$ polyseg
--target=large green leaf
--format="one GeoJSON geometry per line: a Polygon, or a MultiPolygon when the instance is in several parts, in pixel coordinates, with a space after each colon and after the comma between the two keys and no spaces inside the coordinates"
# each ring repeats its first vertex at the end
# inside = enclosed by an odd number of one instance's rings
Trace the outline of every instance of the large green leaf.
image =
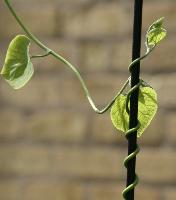
{"type": "Polygon", "coordinates": [[[30,60],[29,52],[29,48],[30,42],[29,38],[23,35],[18,35],[12,40],[7,51],[7,52],[4,65],[2,69],[1,74],[10,85],[11,86],[15,89],[18,89],[24,86],[29,80],[32,76],[34,72],[33,66],[30,60]]]}
{"type": "MultiPolygon", "coordinates": [[[[139,91],[138,114],[138,119],[140,123],[140,129],[139,127],[137,134],[139,138],[148,126],[152,120],[157,110],[157,95],[155,91],[155,90],[150,87],[143,87],[141,86],[139,91]]],[[[125,133],[126,132],[128,131],[129,127],[129,116],[126,111],[126,102],[127,96],[122,94],[116,99],[116,100],[111,109],[111,119],[114,126],[119,130],[125,133]]]]}

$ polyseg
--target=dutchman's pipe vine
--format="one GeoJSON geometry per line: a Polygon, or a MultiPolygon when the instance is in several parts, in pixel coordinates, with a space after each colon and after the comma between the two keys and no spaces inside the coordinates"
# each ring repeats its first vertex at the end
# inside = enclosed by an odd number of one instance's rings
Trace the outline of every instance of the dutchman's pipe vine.
{"type": "Polygon", "coordinates": [[[129,83],[129,79],[127,80],[119,91],[105,107],[101,109],[97,108],[91,96],[83,78],[82,77],[79,71],[68,61],[60,55],[54,51],[49,48],[40,41],[37,37],[33,35],[23,23],[22,21],[16,13],[16,12],[9,1],[10,0],[4,0],[10,11],[18,23],[29,38],[38,46],[46,52],[44,55],[36,55],[29,57],[32,58],[30,59],[43,57],[51,55],[57,59],[62,62],[68,67],[69,67],[76,76],[81,84],[81,85],[86,96],[92,108],[96,113],[101,114],[105,113],[113,104],[116,98],[121,94],[128,84],[129,83]]]}
{"type": "MultiPolygon", "coordinates": [[[[128,91],[127,94],[125,93],[129,85],[131,85],[131,77],[129,77],[120,90],[105,107],[101,110],[97,108],[81,75],[77,69],[68,61],[60,55],[46,46],[35,36],[28,30],[16,13],[11,4],[9,0],[4,0],[4,1],[12,14],[25,33],[27,35],[19,35],[14,38],[11,42],[8,49],[4,65],[1,71],[1,74],[8,83],[11,86],[15,89],[18,89],[22,87],[29,81],[32,76],[34,72],[33,65],[31,61],[33,59],[41,58],[47,56],[52,56],[59,60],[72,70],[78,79],[89,102],[92,108],[96,113],[101,114],[105,113],[111,107],[111,119],[113,124],[118,130],[122,131],[127,139],[131,135],[136,131],[139,138],[150,123],[156,112],[157,108],[157,95],[153,88],[150,87],[147,83],[140,79],[138,84],[137,84],[128,91]],[[129,117],[130,109],[129,107],[131,94],[139,89],[138,110],[139,114],[137,126],[129,130],[129,117]],[[29,46],[31,41],[32,41],[45,51],[45,54],[41,55],[29,55],[29,46]]],[[[141,57],[134,60],[129,66],[129,70],[131,73],[136,64],[149,55],[160,42],[166,35],[166,30],[162,28],[164,18],[160,18],[160,19],[154,22],[149,28],[146,35],[146,53],[141,57]]],[[[138,182],[138,176],[136,175],[134,182],[125,189],[123,191],[123,195],[124,199],[127,199],[127,194],[129,191],[134,189],[138,182]]],[[[124,161],[125,168],[127,166],[129,161],[135,157],[140,150],[139,146],[137,144],[135,151],[130,154],[124,161]]]]}
{"type": "MultiPolygon", "coordinates": [[[[142,80],[139,80],[139,83],[130,89],[127,94],[125,107],[128,114],[129,116],[130,111],[129,107],[130,97],[132,93],[139,89],[142,84],[142,80]]],[[[136,64],[146,57],[151,53],[154,48],[154,45],[152,48],[148,49],[147,50],[146,55],[145,53],[142,57],[138,58],[131,63],[128,68],[130,73],[131,73],[136,64]]],[[[122,193],[124,198],[125,200],[127,196],[126,196],[128,192],[135,188],[139,181],[137,174],[136,173],[134,182],[124,189],[122,193]]],[[[134,158],[139,153],[140,149],[139,145],[137,143],[136,150],[126,157],[124,161],[124,165],[127,169],[127,166],[128,162],[134,158]]],[[[140,127],[140,121],[138,120],[136,127],[132,128],[125,132],[125,137],[128,139],[129,136],[135,132],[137,132],[140,127]]]]}

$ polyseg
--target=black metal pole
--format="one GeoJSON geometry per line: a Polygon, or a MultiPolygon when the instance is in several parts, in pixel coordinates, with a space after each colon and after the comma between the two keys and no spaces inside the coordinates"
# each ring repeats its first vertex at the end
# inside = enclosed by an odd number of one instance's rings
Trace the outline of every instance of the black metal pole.
{"type": "MultiPolygon", "coordinates": [[[[135,59],[140,57],[141,41],[142,18],[142,16],[143,0],[135,0],[134,5],[134,16],[133,35],[133,39],[132,56],[132,60],[136,60],[135,59]]],[[[138,97],[139,89],[137,89],[131,94],[130,101],[130,110],[129,123],[129,127],[130,129],[137,126],[138,120],[138,97]]],[[[128,186],[133,183],[135,179],[135,175],[136,157],[135,157],[129,161],[127,165],[127,181],[126,185],[128,186]]],[[[138,62],[138,63],[134,65],[131,74],[131,87],[132,87],[139,83],[140,69],[140,62],[138,62]]],[[[133,132],[135,133],[129,135],[128,140],[128,155],[129,155],[136,150],[137,146],[137,132],[133,132]]],[[[134,200],[134,189],[128,192],[126,196],[126,200],[134,200]]]]}

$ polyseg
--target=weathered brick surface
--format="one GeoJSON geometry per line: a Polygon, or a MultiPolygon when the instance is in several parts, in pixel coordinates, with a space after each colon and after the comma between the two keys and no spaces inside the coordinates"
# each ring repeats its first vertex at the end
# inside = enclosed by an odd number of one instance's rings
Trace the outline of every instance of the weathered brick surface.
{"type": "Polygon", "coordinates": [[[112,50],[111,45],[112,45],[111,41],[108,45],[108,43],[96,42],[83,42],[81,46],[81,64],[80,64],[81,69],[85,69],[90,71],[107,70],[110,66],[111,62],[109,58],[110,58],[112,50]]]}
{"type": "Polygon", "coordinates": [[[0,174],[3,176],[10,176],[10,175],[19,177],[25,175],[39,175],[50,172],[50,169],[52,165],[50,161],[51,157],[51,152],[47,151],[47,148],[34,147],[30,148],[28,146],[24,145],[4,145],[1,147],[0,158],[1,156],[0,170],[0,174]]]}
{"type": "Polygon", "coordinates": [[[15,141],[19,139],[23,138],[23,124],[25,123],[24,114],[16,109],[11,109],[5,108],[7,109],[2,109],[0,112],[0,122],[1,120],[0,129],[0,140],[3,141],[15,141]]]}
{"type": "Polygon", "coordinates": [[[176,72],[164,75],[158,75],[153,79],[153,83],[154,83],[158,92],[159,104],[159,105],[164,107],[167,108],[174,109],[175,107],[175,98],[176,98],[174,90],[175,88],[175,82],[176,72]]]}
{"type": "MultiPolygon", "coordinates": [[[[76,9],[75,10],[70,8],[68,13],[68,8],[60,10],[60,12],[58,12],[58,19],[62,18],[63,22],[63,26],[62,28],[63,34],[69,37],[90,38],[95,38],[111,36],[121,35],[129,31],[130,30],[129,25],[128,18],[127,20],[128,15],[125,9],[117,4],[118,3],[113,3],[109,3],[101,4],[97,4],[90,9],[85,9],[84,11],[80,11],[76,9]],[[125,22],[127,23],[123,23],[123,20],[127,21],[125,22]]],[[[59,34],[60,32],[60,27],[57,27],[57,30],[59,34]]]]}
{"type": "Polygon", "coordinates": [[[119,132],[112,128],[112,125],[109,114],[106,114],[102,116],[92,116],[92,120],[91,137],[92,141],[99,143],[105,143],[107,144],[112,143],[116,143],[125,142],[125,140],[121,135],[119,132]]]}
{"type": "Polygon", "coordinates": [[[175,32],[175,24],[174,19],[176,15],[176,2],[172,0],[167,0],[169,1],[164,0],[160,1],[156,0],[158,1],[148,1],[144,2],[144,23],[143,23],[145,30],[148,26],[148,24],[152,23],[153,20],[164,16],[166,21],[165,24],[165,25],[169,31],[170,32],[175,32]]]}
{"type": "Polygon", "coordinates": [[[22,194],[21,196],[22,190],[22,181],[16,180],[18,181],[12,181],[6,180],[2,181],[1,179],[0,185],[0,189],[1,199],[6,200],[18,200],[22,198],[22,194]]]}
{"type": "Polygon", "coordinates": [[[176,192],[174,187],[168,188],[168,186],[165,190],[164,198],[169,200],[173,200],[176,199],[176,192]]]}
{"type": "MultiPolygon", "coordinates": [[[[123,135],[112,126],[108,112],[103,115],[96,115],[91,109],[76,76],[72,74],[71,70],[58,60],[50,56],[45,58],[33,60],[35,71],[35,75],[27,86],[17,91],[12,90],[4,80],[0,79],[0,200],[46,200],[50,199],[73,200],[89,200],[122,199],[121,192],[125,186],[126,170],[123,165],[123,160],[127,152],[127,141],[123,135]]],[[[128,68],[131,59],[133,7],[133,1],[111,0],[22,0],[14,0],[12,3],[31,31],[39,37],[43,43],[70,61],[82,74],[89,89],[93,99],[100,108],[108,102],[123,84],[129,75],[128,68]]],[[[176,116],[175,112],[176,104],[175,90],[176,86],[175,55],[175,32],[176,4],[174,0],[149,0],[144,2],[142,53],[145,51],[145,31],[154,20],[165,15],[165,25],[168,31],[168,37],[155,50],[151,55],[142,62],[141,77],[148,82],[157,90],[159,106],[157,115],[138,142],[142,150],[137,157],[137,172],[140,178],[140,184],[136,190],[136,200],[176,200],[176,195],[175,191],[176,177],[175,169],[176,165],[175,153],[176,141],[175,132],[176,116]]],[[[10,41],[15,35],[23,32],[13,18],[6,7],[4,1],[0,1],[0,65],[3,65],[6,50],[10,41]]],[[[32,43],[30,51],[31,55],[44,53],[41,49],[32,43]]]]}
{"type": "MultiPolygon", "coordinates": [[[[142,71],[146,73],[151,73],[168,72],[169,69],[172,72],[175,68],[175,64],[176,60],[174,52],[175,47],[173,42],[174,38],[173,39],[172,33],[162,44],[161,43],[150,56],[142,61],[142,71]],[[164,57],[166,59],[161,59],[164,57]],[[169,52],[168,54],[168,50],[169,48],[169,52]]],[[[131,48],[132,44],[129,40],[126,40],[115,43],[112,47],[112,69],[118,72],[124,72],[126,71],[131,59],[131,48]],[[126,59],[123,58],[126,57],[126,59]]],[[[145,49],[145,45],[142,46],[143,52],[147,49],[145,49]]]]}
{"type": "Polygon", "coordinates": [[[123,160],[123,152],[119,149],[97,148],[93,147],[89,148],[83,148],[70,145],[67,147],[57,147],[55,144],[53,147],[41,146],[22,145],[2,145],[0,155],[1,161],[0,170],[0,174],[6,176],[10,175],[25,176],[55,176],[62,177],[95,178],[118,178],[122,178],[123,170],[121,163],[123,160]],[[117,171],[117,166],[121,166],[117,171]]]}
{"type": "MultiPolygon", "coordinates": [[[[54,16],[55,18],[55,10],[53,5],[51,4],[33,4],[27,5],[24,3],[14,3],[14,5],[17,5],[16,8],[20,14],[21,17],[25,22],[30,29],[32,31],[36,34],[42,36],[42,35],[46,36],[50,36],[54,35],[55,25],[54,16]]],[[[3,4],[3,11],[1,14],[1,18],[7,19],[5,20],[1,20],[0,22],[0,26],[2,27],[6,27],[5,29],[1,29],[1,35],[5,37],[11,37],[21,32],[22,34],[22,30],[19,27],[19,26],[8,11],[6,7],[5,9],[3,4]],[[8,26],[5,25],[8,24],[8,26]]]]}
{"type": "Polygon", "coordinates": [[[175,145],[176,144],[175,131],[176,118],[176,114],[173,110],[171,113],[170,111],[167,115],[167,119],[168,119],[166,122],[166,130],[167,130],[166,134],[168,135],[167,138],[168,142],[172,145],[175,145]]]}
{"type": "MultiPolygon", "coordinates": [[[[121,192],[124,188],[124,183],[116,184],[112,183],[108,184],[109,183],[101,184],[95,184],[91,183],[89,187],[90,193],[90,199],[104,200],[111,199],[115,200],[116,199],[124,199],[121,197],[119,197],[121,193],[121,192]]],[[[157,189],[159,188],[155,188],[148,186],[142,185],[136,189],[136,200],[144,199],[161,200],[161,192],[157,189]]]]}
{"type": "Polygon", "coordinates": [[[156,148],[146,149],[144,148],[141,152],[138,157],[138,172],[141,177],[141,180],[154,183],[164,183],[162,184],[171,183],[175,183],[176,178],[175,169],[174,171],[176,164],[176,160],[174,154],[175,156],[175,150],[163,149],[156,148]]]}
{"type": "Polygon", "coordinates": [[[79,142],[84,140],[86,132],[87,124],[87,117],[82,113],[83,114],[73,111],[74,112],[67,111],[61,112],[63,111],[57,111],[52,111],[35,112],[30,116],[25,118],[28,123],[25,123],[24,127],[25,133],[24,133],[26,137],[32,139],[30,140],[39,141],[43,141],[47,142],[51,141],[56,142],[79,142]]]}
{"type": "Polygon", "coordinates": [[[63,199],[67,200],[71,199],[76,200],[84,200],[86,197],[86,188],[82,185],[78,183],[66,183],[61,183],[57,181],[51,181],[45,182],[41,181],[37,181],[33,183],[30,183],[26,184],[24,191],[25,194],[23,199],[26,200],[36,200],[40,199],[44,200],[53,199],[63,199]]]}

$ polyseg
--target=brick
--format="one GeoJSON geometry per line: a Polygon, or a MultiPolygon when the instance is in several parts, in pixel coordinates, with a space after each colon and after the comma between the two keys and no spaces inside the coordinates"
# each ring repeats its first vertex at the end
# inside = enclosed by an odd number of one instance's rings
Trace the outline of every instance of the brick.
{"type": "MultiPolygon", "coordinates": [[[[25,4],[23,3],[16,4],[16,8],[17,12],[21,17],[23,20],[26,26],[29,27],[30,31],[40,36],[44,35],[45,36],[50,36],[54,35],[55,25],[54,21],[55,21],[54,5],[50,4],[46,4],[42,3],[43,4],[35,4],[26,5],[26,1],[25,4]],[[41,24],[45,24],[42,27],[41,24]],[[37,20],[32,20],[35,19],[37,20]]],[[[4,4],[2,8],[1,18],[3,18],[6,20],[1,20],[0,25],[0,27],[6,27],[5,29],[1,29],[1,36],[6,37],[11,37],[23,31],[21,29],[15,20],[11,15],[9,11],[6,9],[4,4]]]]}
{"type": "Polygon", "coordinates": [[[14,4],[13,2],[14,6],[16,4],[21,5],[19,4],[23,5],[26,4],[24,5],[31,5],[32,2],[33,5],[34,1],[36,5],[40,5],[42,2],[46,4],[50,3],[51,4],[55,3],[57,0],[39,0],[36,2],[35,0],[31,0],[30,2],[27,2],[25,0],[14,0],[14,4]],[[25,4],[25,3],[25,2],[27,3],[25,4]]]}
{"type": "MultiPolygon", "coordinates": [[[[89,109],[88,101],[87,100],[85,96],[84,92],[80,83],[74,73],[73,75],[71,71],[69,74],[62,75],[59,77],[60,81],[59,85],[57,85],[57,90],[61,92],[60,94],[59,93],[61,105],[67,105],[74,107],[74,109],[76,109],[85,108],[85,107],[89,109]],[[63,95],[60,95],[61,93],[63,95]]],[[[82,77],[83,77],[86,84],[86,85],[90,86],[88,84],[88,81],[86,81],[85,77],[82,73],[82,77]]]]}
{"type": "Polygon", "coordinates": [[[40,106],[58,105],[60,100],[58,98],[58,93],[56,92],[56,88],[59,84],[57,78],[52,77],[51,80],[48,76],[47,78],[43,76],[36,76],[38,77],[33,77],[32,79],[23,89],[19,90],[14,90],[8,86],[8,84],[2,80],[1,89],[2,101],[6,102],[6,105],[19,106],[17,107],[34,108],[40,106]],[[45,101],[42,100],[45,99],[45,101]]]}
{"type": "Polygon", "coordinates": [[[139,138],[139,141],[141,145],[155,145],[157,146],[163,142],[163,139],[165,127],[165,121],[164,114],[161,110],[160,108],[159,108],[156,115],[147,129],[146,129],[141,138],[139,138]]]}
{"type": "Polygon", "coordinates": [[[88,74],[85,78],[86,81],[89,89],[91,93],[93,98],[97,105],[102,106],[106,106],[118,92],[126,81],[128,77],[126,76],[128,75],[121,74],[111,73],[113,74],[108,73],[104,74],[105,73],[99,74],[101,73],[90,74],[92,73],[88,74]]]}
{"type": "Polygon", "coordinates": [[[81,45],[81,51],[80,56],[82,61],[81,64],[82,68],[88,70],[94,71],[99,70],[108,70],[110,67],[110,65],[111,50],[110,46],[111,44],[104,43],[100,42],[86,42],[81,45]]]}
{"type": "MultiPolygon", "coordinates": [[[[61,1],[55,0],[38,0],[37,2],[34,0],[29,1],[33,4],[35,3],[36,4],[40,4],[44,3],[45,4],[50,4],[48,3],[56,5],[55,4],[57,3],[62,6],[71,4],[73,7],[75,3],[77,5],[82,5],[83,3],[83,5],[88,3],[88,1],[92,2],[95,0],[75,0],[74,2],[71,0],[59,0],[61,1]]],[[[16,3],[21,4],[19,3],[24,4],[25,1],[27,6],[29,4],[30,6],[30,3],[29,3],[24,0],[14,0],[14,5],[15,3],[18,4],[16,3]]]]}
{"type": "Polygon", "coordinates": [[[143,67],[144,71],[152,73],[155,72],[168,72],[168,71],[172,72],[174,69],[175,57],[173,52],[174,52],[173,38],[172,37],[168,37],[163,41],[161,43],[148,58],[143,61],[143,67]]]}
{"type": "MultiPolygon", "coordinates": [[[[2,96],[1,101],[6,103],[6,105],[17,106],[21,108],[31,109],[33,110],[37,108],[44,108],[51,107],[49,108],[59,107],[59,105],[74,106],[74,108],[86,108],[91,110],[90,106],[89,106],[84,94],[82,88],[75,75],[70,75],[56,74],[54,73],[47,76],[45,74],[41,75],[40,74],[36,74],[24,88],[20,90],[12,90],[7,84],[4,80],[1,80],[1,94],[2,96]],[[45,99],[45,101],[42,100],[45,99]]],[[[122,75],[118,77],[114,74],[93,74],[89,73],[87,76],[83,76],[92,97],[96,103],[96,105],[106,105],[110,101],[126,80],[127,77],[122,75]]]]}
{"type": "MultiPolygon", "coordinates": [[[[113,183],[109,183],[99,184],[93,183],[89,185],[89,194],[90,199],[102,200],[111,199],[113,200],[118,199],[123,199],[122,194],[123,189],[125,188],[125,184],[124,183],[120,183],[118,182],[117,184],[113,183]]],[[[135,195],[135,199],[138,200],[142,199],[145,200],[151,199],[154,200],[160,200],[161,198],[161,194],[160,189],[159,191],[157,187],[146,186],[141,184],[142,185],[137,185],[135,195]]]]}
{"type": "MultiPolygon", "coordinates": [[[[92,140],[93,142],[108,143],[113,143],[126,144],[126,140],[124,134],[121,132],[115,129],[111,121],[109,112],[108,114],[102,115],[97,115],[99,116],[93,115],[92,118],[92,129],[91,127],[92,133],[92,140]]],[[[142,145],[153,145],[157,146],[162,143],[165,128],[164,113],[159,109],[158,113],[157,114],[152,121],[143,134],[141,138],[139,138],[139,144],[142,145]]],[[[174,124],[173,122],[173,126],[174,128],[174,124]]]]}
{"type": "Polygon", "coordinates": [[[175,175],[175,166],[176,164],[175,153],[174,149],[173,151],[166,148],[167,149],[161,148],[163,149],[156,148],[150,149],[142,149],[138,156],[138,164],[137,171],[139,175],[140,178],[141,176],[141,181],[146,181],[150,183],[175,183],[176,178],[175,175]]]}
{"type": "Polygon", "coordinates": [[[165,187],[164,192],[164,198],[167,200],[175,200],[176,196],[176,192],[174,187],[165,187]]]}
{"type": "Polygon", "coordinates": [[[86,8],[90,8],[88,7],[91,6],[95,5],[96,1],[95,3],[95,0],[74,0],[76,1],[70,0],[62,0],[58,1],[56,0],[57,6],[58,6],[57,9],[63,8],[69,10],[71,10],[76,9],[74,10],[80,9],[82,10],[86,8]]]}
{"type": "Polygon", "coordinates": [[[28,147],[24,145],[3,145],[5,146],[1,146],[0,156],[1,160],[0,167],[0,175],[7,176],[12,176],[17,175],[15,176],[20,177],[24,175],[39,175],[49,173],[51,168],[50,158],[51,154],[47,151],[47,148],[33,147],[28,147]]]}
{"type": "Polygon", "coordinates": [[[151,185],[147,186],[149,185],[138,184],[140,185],[137,185],[135,193],[136,197],[136,200],[140,200],[141,199],[146,200],[150,199],[155,200],[161,200],[163,198],[163,194],[161,189],[158,189],[157,185],[149,186],[151,185]]]}
{"type": "MultiPolygon", "coordinates": [[[[0,83],[0,101],[1,105],[0,114],[0,143],[0,174],[1,178],[0,185],[0,200],[24,200],[73,199],[89,200],[94,199],[122,199],[121,191],[125,188],[126,170],[123,164],[123,160],[126,155],[127,142],[124,136],[114,128],[110,121],[109,112],[103,115],[96,115],[90,108],[77,78],[60,62],[51,57],[33,60],[35,68],[35,75],[28,85],[18,91],[13,91],[1,78],[0,83]]],[[[100,107],[108,102],[128,77],[128,66],[131,59],[133,7],[133,2],[111,0],[107,1],[83,0],[40,0],[34,1],[14,0],[13,5],[30,30],[40,38],[42,42],[66,58],[81,71],[96,105],[100,107]]],[[[158,93],[159,110],[157,115],[142,137],[138,141],[141,147],[141,151],[137,157],[137,172],[141,181],[136,190],[136,200],[171,200],[176,198],[175,189],[175,167],[176,163],[175,156],[175,93],[175,51],[174,40],[175,28],[176,2],[172,0],[151,1],[144,2],[143,29],[143,37],[142,48],[144,52],[144,40],[146,29],[157,18],[165,16],[165,22],[164,26],[168,29],[169,35],[154,51],[149,57],[142,61],[141,70],[141,77],[152,85],[158,93]]],[[[22,31],[7,9],[4,3],[0,3],[0,17],[5,20],[0,20],[1,34],[0,63],[2,66],[6,51],[11,38],[22,31]]],[[[30,55],[43,53],[41,49],[31,44],[30,55]]]]}
{"type": "Polygon", "coordinates": [[[167,133],[167,142],[168,140],[171,145],[175,145],[176,144],[175,131],[176,117],[176,113],[174,112],[169,112],[167,115],[166,125],[165,129],[167,130],[166,135],[167,133]]]}
{"type": "MultiPolygon", "coordinates": [[[[117,199],[122,199],[122,195],[121,193],[125,186],[124,183],[119,182],[115,183],[95,183],[91,182],[87,184],[74,181],[69,181],[50,180],[46,179],[42,180],[38,180],[28,180],[24,182],[16,181],[1,181],[0,185],[1,197],[4,200],[17,200],[15,199],[22,200],[20,199],[26,200],[30,199],[31,200],[48,200],[49,198],[56,199],[60,199],[69,200],[70,198],[74,200],[75,199],[81,200],[84,199],[95,199],[100,200],[98,199],[104,200],[109,198],[113,200],[117,199]]],[[[136,200],[140,199],[147,200],[147,199],[160,200],[162,196],[163,190],[162,192],[156,187],[146,186],[141,184],[136,187],[136,200]]],[[[175,193],[173,189],[168,188],[165,191],[165,196],[167,196],[167,199],[173,199],[175,193]]]]}
{"type": "MultiPolygon", "coordinates": [[[[78,68],[80,64],[80,62],[79,64],[80,51],[79,47],[76,42],[71,40],[69,41],[65,39],[62,39],[58,37],[52,38],[43,37],[41,40],[47,47],[53,50],[60,55],[66,59],[72,64],[78,68]]],[[[70,72],[68,69],[68,66],[64,64],[59,60],[55,58],[52,56],[46,56],[48,57],[37,59],[33,59],[32,61],[36,72],[43,73],[52,73],[60,75],[58,74],[65,72],[71,73],[70,72]]],[[[32,45],[30,51],[32,55],[44,54],[46,52],[44,52],[39,48],[36,47],[36,45],[32,45]]]]}
{"type": "MultiPolygon", "coordinates": [[[[173,71],[174,69],[175,58],[174,53],[174,47],[173,40],[172,36],[170,37],[166,37],[156,49],[146,58],[142,61],[141,62],[141,72],[146,73],[155,73],[173,71]]],[[[116,71],[124,72],[128,72],[128,67],[131,61],[131,57],[132,47],[131,41],[127,40],[119,41],[118,40],[116,45],[112,45],[112,69],[116,71]]],[[[145,50],[144,41],[142,43],[143,55],[145,50]]]]}
{"type": "Polygon", "coordinates": [[[21,112],[15,109],[5,109],[0,111],[0,122],[1,120],[0,127],[0,140],[3,141],[5,140],[10,141],[15,141],[21,139],[19,138],[23,138],[23,129],[22,127],[24,122],[25,124],[24,116],[21,112]]]}
{"type": "Polygon", "coordinates": [[[21,181],[12,181],[4,180],[2,181],[1,179],[0,186],[0,198],[4,200],[20,200],[21,198],[21,186],[22,186],[20,182],[21,181]]]}
{"type": "Polygon", "coordinates": [[[94,179],[95,178],[111,178],[118,179],[122,177],[123,172],[123,168],[122,164],[124,156],[122,152],[117,149],[113,148],[109,149],[104,147],[100,148],[96,148],[90,147],[81,149],[72,147],[73,148],[68,148],[60,149],[60,150],[56,148],[53,155],[54,159],[54,161],[52,169],[53,172],[58,173],[58,172],[64,176],[64,175],[74,177],[94,179]],[[116,167],[119,166],[118,168],[116,167]]]}
{"type": "MultiPolygon", "coordinates": [[[[172,32],[174,32],[174,27],[175,9],[175,2],[171,0],[166,1],[164,0],[160,1],[156,0],[155,2],[151,1],[148,1],[144,3],[143,12],[143,29],[144,35],[150,25],[156,20],[163,16],[165,17],[165,21],[164,26],[172,32]]],[[[124,2],[119,5],[126,10],[127,14],[128,15],[127,20],[132,19],[133,13],[133,2],[124,2]]],[[[131,29],[132,31],[132,28],[131,23],[129,26],[131,29]]],[[[124,19],[124,23],[126,23],[124,19]]],[[[132,24],[132,21],[131,22],[132,24]]],[[[130,32],[131,34],[131,31],[130,32]]]]}
{"type": "Polygon", "coordinates": [[[172,72],[174,73],[152,74],[154,75],[150,74],[150,75],[146,73],[142,74],[141,73],[141,78],[151,85],[155,90],[157,92],[158,100],[158,108],[159,108],[158,112],[161,112],[162,117],[164,117],[163,113],[162,115],[163,109],[167,109],[165,108],[171,109],[175,108],[175,93],[173,92],[175,88],[175,83],[176,73],[172,72]]]}
{"type": "Polygon", "coordinates": [[[112,63],[112,69],[118,72],[118,71],[122,72],[126,72],[129,73],[128,71],[128,67],[131,61],[131,53],[132,45],[130,40],[126,39],[122,41],[117,41],[117,43],[113,45],[112,46],[112,57],[111,55],[112,63]]]}
{"type": "Polygon", "coordinates": [[[91,183],[88,188],[89,190],[89,199],[104,200],[110,199],[113,200],[118,199],[122,199],[122,193],[121,195],[124,185],[122,184],[116,183],[118,184],[110,183],[109,184],[107,183],[101,184],[91,183]]]}
{"type": "Polygon", "coordinates": [[[87,121],[86,116],[82,114],[77,112],[65,111],[41,111],[37,113],[35,113],[27,118],[26,117],[26,121],[29,123],[25,123],[24,129],[25,131],[25,135],[28,139],[36,141],[55,142],[80,142],[84,140],[85,138],[86,129],[87,125],[87,121]]]}
{"type": "Polygon", "coordinates": [[[167,74],[162,75],[158,75],[152,80],[153,84],[152,84],[156,89],[158,93],[159,105],[166,108],[175,108],[175,93],[173,92],[175,89],[175,81],[176,74],[174,73],[168,75],[167,74]]]}
{"type": "Polygon", "coordinates": [[[58,199],[68,200],[70,199],[77,200],[81,200],[85,199],[85,189],[81,184],[77,183],[60,182],[54,181],[37,181],[33,182],[28,183],[24,189],[24,200],[39,200],[58,199]]]}
{"type": "MultiPolygon", "coordinates": [[[[89,0],[75,0],[74,2],[71,0],[62,0],[58,3],[65,4],[71,4],[73,7],[73,4],[84,4],[89,2],[89,0]]],[[[95,0],[90,0],[90,2],[93,2],[95,0]]]]}
{"type": "Polygon", "coordinates": [[[176,16],[176,2],[171,0],[172,1],[168,1],[162,0],[164,1],[149,1],[145,2],[144,7],[143,21],[143,25],[144,29],[147,29],[150,24],[154,22],[153,21],[159,18],[164,16],[165,18],[165,22],[164,26],[168,29],[169,29],[169,32],[175,30],[175,24],[174,19],[176,16]]]}
{"type": "Polygon", "coordinates": [[[120,149],[96,148],[84,148],[71,146],[65,147],[59,147],[55,146],[51,147],[43,146],[17,145],[7,145],[1,146],[0,157],[1,161],[0,170],[0,175],[8,176],[12,175],[25,176],[43,176],[66,177],[89,178],[121,178],[123,173],[122,160],[123,162],[123,153],[120,149]],[[122,166],[120,167],[117,170],[117,166],[122,166]]]}
{"type": "MultiPolygon", "coordinates": [[[[118,77],[118,78],[113,74],[106,74],[102,73],[96,74],[88,73],[84,75],[83,76],[83,77],[92,97],[96,105],[100,107],[107,104],[113,97],[122,85],[126,78],[125,76],[118,77]]],[[[73,103],[75,107],[76,106],[83,107],[89,109],[91,112],[91,109],[83,92],[82,88],[79,83],[75,76],[74,77],[66,76],[60,79],[61,81],[60,86],[61,88],[65,88],[66,93],[65,91],[62,95],[62,99],[65,103],[68,102],[68,104],[73,103]]]]}
{"type": "MultiPolygon", "coordinates": [[[[128,31],[129,31],[129,22],[128,22],[126,10],[121,6],[115,3],[108,3],[106,4],[98,4],[94,6],[89,10],[90,9],[86,9],[84,12],[80,12],[77,10],[71,10],[67,13],[64,9],[58,13],[58,18],[62,18],[63,22],[63,28],[62,26],[63,34],[69,37],[80,38],[89,38],[98,37],[113,36],[122,35],[128,31]],[[126,23],[123,22],[125,21],[126,23]]],[[[58,31],[56,32],[60,33],[60,29],[58,26],[58,31]]]]}
{"type": "Polygon", "coordinates": [[[108,112],[107,114],[101,115],[93,115],[92,118],[92,129],[91,127],[92,133],[92,142],[103,143],[107,144],[111,143],[115,143],[126,144],[126,140],[123,134],[114,128],[110,118],[110,114],[108,112]]]}
{"type": "MultiPolygon", "coordinates": [[[[36,74],[24,88],[20,90],[12,90],[4,80],[1,80],[1,93],[2,97],[1,101],[5,102],[7,106],[8,105],[31,109],[49,107],[57,107],[57,109],[59,105],[65,105],[69,106],[73,105],[77,107],[82,107],[90,109],[81,86],[75,75],[70,75],[56,74],[54,73],[47,76],[45,74],[41,75],[40,74],[36,74]],[[42,100],[45,99],[45,101],[42,100]]],[[[107,104],[110,100],[115,94],[117,90],[122,86],[125,81],[126,77],[124,76],[117,77],[116,75],[106,74],[108,75],[100,74],[96,74],[94,75],[90,74],[86,76],[83,76],[88,87],[90,91],[90,93],[97,105],[107,104]]]]}

